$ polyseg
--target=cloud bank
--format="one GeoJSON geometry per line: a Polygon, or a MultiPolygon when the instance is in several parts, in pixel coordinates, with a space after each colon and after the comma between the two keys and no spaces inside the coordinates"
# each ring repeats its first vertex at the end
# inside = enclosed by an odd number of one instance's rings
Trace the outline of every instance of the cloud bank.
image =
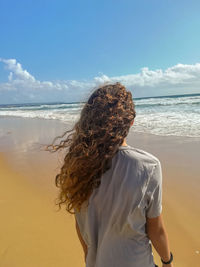
{"type": "Polygon", "coordinates": [[[164,70],[160,69],[154,70],[150,70],[147,66],[141,69],[140,73],[119,76],[109,77],[107,75],[103,74],[90,80],[76,81],[78,80],[50,81],[39,81],[26,70],[22,66],[16,59],[6,59],[0,58],[0,61],[9,72],[8,77],[8,81],[0,84],[0,104],[17,103],[53,102],[59,101],[66,102],[86,101],[87,98],[94,89],[101,84],[109,82],[111,83],[119,81],[125,85],[132,93],[134,97],[157,96],[162,95],[200,93],[200,62],[192,65],[178,64],[164,70]]]}

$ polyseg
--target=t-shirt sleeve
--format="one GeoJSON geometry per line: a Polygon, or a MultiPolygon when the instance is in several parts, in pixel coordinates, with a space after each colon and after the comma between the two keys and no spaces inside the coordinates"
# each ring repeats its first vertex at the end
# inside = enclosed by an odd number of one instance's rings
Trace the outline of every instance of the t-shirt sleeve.
{"type": "Polygon", "coordinates": [[[162,170],[160,161],[158,161],[156,165],[154,167],[152,174],[150,178],[149,184],[147,190],[148,198],[146,211],[146,215],[148,218],[152,218],[157,217],[161,214],[162,210],[162,170]]]}

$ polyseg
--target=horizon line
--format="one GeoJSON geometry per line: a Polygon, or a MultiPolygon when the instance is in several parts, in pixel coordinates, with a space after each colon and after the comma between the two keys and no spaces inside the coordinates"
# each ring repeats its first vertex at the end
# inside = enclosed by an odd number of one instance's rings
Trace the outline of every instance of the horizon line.
{"type": "MultiPolygon", "coordinates": [[[[81,101],[75,102],[63,102],[57,101],[59,102],[33,102],[17,103],[13,103],[1,104],[0,102],[0,106],[7,105],[14,105],[31,104],[72,104],[85,103],[87,102],[79,102],[81,101]]],[[[132,99],[135,100],[146,99],[151,98],[157,98],[172,97],[176,97],[180,96],[182,97],[191,96],[200,95],[200,93],[194,93],[190,94],[186,94],[170,95],[153,96],[145,97],[136,97],[132,99]]]]}

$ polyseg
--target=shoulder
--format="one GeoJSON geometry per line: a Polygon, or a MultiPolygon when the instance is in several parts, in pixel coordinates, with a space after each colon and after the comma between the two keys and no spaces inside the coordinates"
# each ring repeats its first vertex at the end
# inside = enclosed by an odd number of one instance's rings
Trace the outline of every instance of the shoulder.
{"type": "Polygon", "coordinates": [[[147,167],[152,166],[159,165],[160,163],[160,161],[156,156],[149,152],[145,150],[142,150],[142,149],[130,146],[128,146],[128,147],[122,150],[120,150],[120,155],[128,160],[137,162],[137,163],[147,167]]]}
{"type": "Polygon", "coordinates": [[[138,173],[145,179],[147,183],[151,180],[154,183],[159,183],[162,178],[162,173],[160,160],[154,155],[151,153],[145,150],[138,148],[130,146],[129,146],[125,149],[123,149],[119,151],[120,159],[128,164],[133,166],[134,171],[135,173],[135,168],[137,169],[137,173],[138,173]]]}

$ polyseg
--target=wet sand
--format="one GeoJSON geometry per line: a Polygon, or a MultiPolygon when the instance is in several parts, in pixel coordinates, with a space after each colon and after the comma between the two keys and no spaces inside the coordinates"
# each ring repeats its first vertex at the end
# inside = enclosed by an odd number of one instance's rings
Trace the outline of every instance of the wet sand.
{"type": "MultiPolygon", "coordinates": [[[[0,201],[1,209],[0,248],[0,266],[7,267],[36,267],[67,267],[79,267],[84,266],[84,255],[74,225],[74,216],[67,213],[64,209],[58,212],[54,202],[57,194],[57,189],[54,184],[54,179],[62,162],[62,154],[53,154],[39,149],[39,143],[50,144],[55,136],[62,135],[64,131],[70,128],[69,124],[57,121],[40,119],[6,118],[0,118],[0,201]]],[[[174,254],[174,267],[198,267],[200,260],[200,230],[199,226],[200,218],[200,168],[199,164],[200,154],[200,138],[160,136],[134,132],[134,127],[132,127],[127,138],[127,143],[134,147],[146,150],[160,159],[163,173],[163,215],[169,238],[171,249],[174,254]]],[[[156,263],[161,266],[158,255],[154,252],[156,263]]]]}

